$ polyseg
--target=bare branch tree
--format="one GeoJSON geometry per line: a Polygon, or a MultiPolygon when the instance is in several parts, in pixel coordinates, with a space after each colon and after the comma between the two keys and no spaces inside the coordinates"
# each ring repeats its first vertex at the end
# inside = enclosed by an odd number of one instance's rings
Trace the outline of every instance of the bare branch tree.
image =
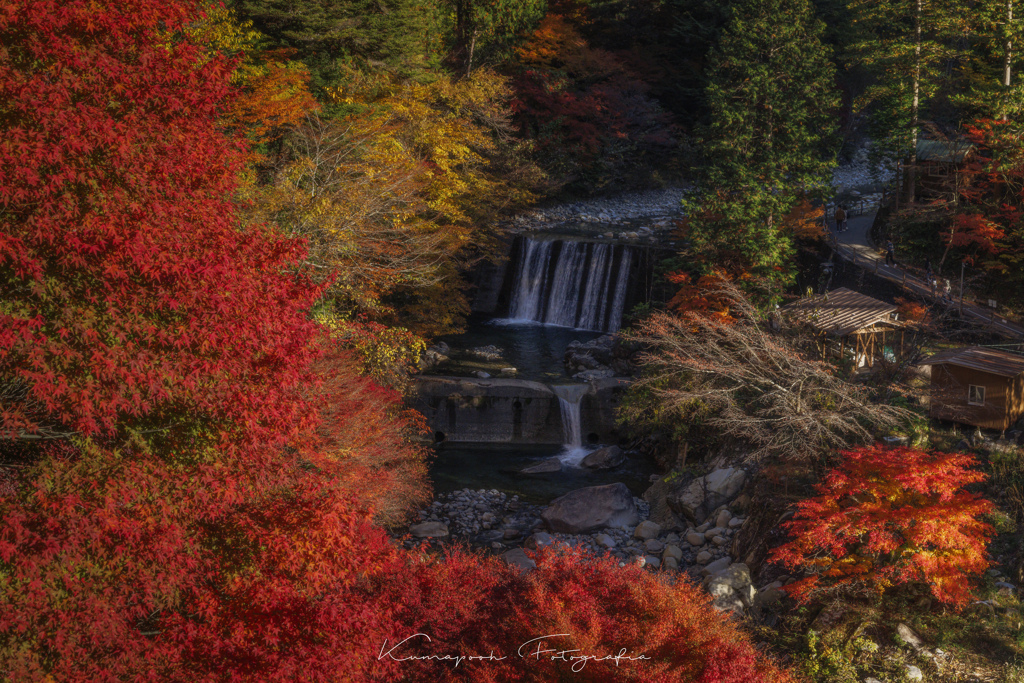
{"type": "Polygon", "coordinates": [[[736,285],[725,281],[707,294],[727,304],[729,317],[687,312],[679,316],[659,312],[640,324],[631,337],[647,348],[640,361],[645,370],[634,390],[650,393],[662,420],[698,420],[724,437],[738,440],[751,446],[750,458],[773,456],[789,459],[808,459],[838,449],[871,442],[879,431],[895,429],[917,415],[909,410],[873,402],[868,388],[844,381],[829,364],[805,356],[789,336],[769,331],[767,323],[736,285]]]}

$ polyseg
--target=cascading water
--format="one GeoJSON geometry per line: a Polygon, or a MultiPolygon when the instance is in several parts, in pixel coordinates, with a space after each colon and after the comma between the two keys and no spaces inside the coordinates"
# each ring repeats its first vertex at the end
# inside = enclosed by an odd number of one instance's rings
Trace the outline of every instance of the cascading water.
{"type": "Polygon", "coordinates": [[[613,332],[619,329],[628,289],[630,272],[634,255],[632,246],[565,240],[524,238],[521,256],[513,285],[509,317],[516,320],[528,320],[567,327],[607,332],[613,332]]]}
{"type": "Polygon", "coordinates": [[[566,385],[553,385],[552,389],[559,401],[563,431],[564,451],[559,457],[563,464],[576,466],[589,451],[582,447],[581,400],[590,387],[585,384],[568,384],[566,385]]]}

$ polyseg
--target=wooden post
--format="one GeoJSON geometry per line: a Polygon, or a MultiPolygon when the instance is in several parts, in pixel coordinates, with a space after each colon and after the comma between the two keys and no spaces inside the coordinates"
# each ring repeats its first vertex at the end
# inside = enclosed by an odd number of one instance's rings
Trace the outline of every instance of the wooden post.
{"type": "Polygon", "coordinates": [[[964,276],[965,262],[962,260],[961,267],[960,290],[960,296],[959,313],[962,317],[963,313],[964,286],[964,276]]]}

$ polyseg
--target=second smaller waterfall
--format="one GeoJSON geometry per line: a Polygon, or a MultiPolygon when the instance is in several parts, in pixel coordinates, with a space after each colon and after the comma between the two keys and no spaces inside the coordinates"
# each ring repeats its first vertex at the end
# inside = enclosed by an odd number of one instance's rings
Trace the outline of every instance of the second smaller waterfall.
{"type": "Polygon", "coordinates": [[[583,397],[589,389],[589,385],[583,384],[567,384],[565,385],[553,385],[552,389],[559,401],[565,449],[561,459],[564,464],[577,465],[587,452],[582,448],[582,435],[581,402],[583,397]]]}

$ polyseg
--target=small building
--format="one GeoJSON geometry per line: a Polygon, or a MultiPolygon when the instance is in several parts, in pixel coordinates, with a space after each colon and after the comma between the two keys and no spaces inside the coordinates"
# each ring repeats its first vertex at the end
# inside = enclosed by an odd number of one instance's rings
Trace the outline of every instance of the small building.
{"type": "Polygon", "coordinates": [[[937,353],[919,363],[931,367],[930,416],[993,430],[1006,431],[1024,415],[1024,356],[1004,351],[981,347],[969,347],[937,353]]]}
{"type": "Polygon", "coordinates": [[[880,359],[895,361],[898,356],[902,356],[904,328],[897,318],[897,306],[873,298],[846,288],[839,288],[822,295],[803,298],[781,307],[780,311],[792,320],[809,325],[815,332],[823,360],[830,356],[840,358],[851,353],[856,367],[873,367],[876,361],[880,359]]]}
{"type": "Polygon", "coordinates": [[[933,198],[944,197],[948,199],[957,195],[962,185],[961,171],[974,152],[974,148],[971,143],[961,140],[946,141],[919,139],[917,143],[917,167],[915,193],[916,197],[933,198]]]}

